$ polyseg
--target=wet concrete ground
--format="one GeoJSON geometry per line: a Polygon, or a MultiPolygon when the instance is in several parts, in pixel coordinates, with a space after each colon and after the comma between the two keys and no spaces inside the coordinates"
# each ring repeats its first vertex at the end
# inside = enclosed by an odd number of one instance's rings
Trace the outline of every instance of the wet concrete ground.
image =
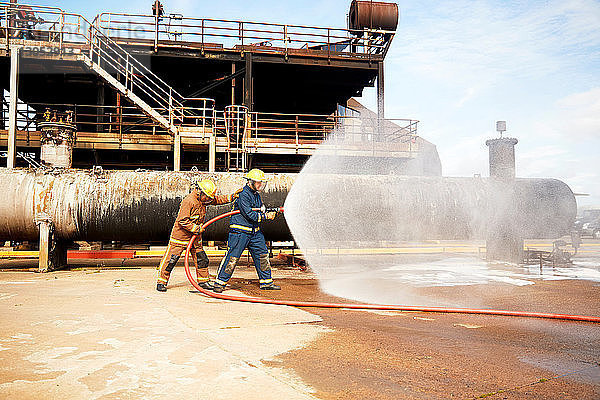
{"type": "MultiPolygon", "coordinates": [[[[250,398],[387,399],[600,399],[600,324],[533,319],[449,314],[339,310],[243,304],[210,299],[191,293],[182,269],[176,268],[167,294],[154,291],[155,272],[152,259],[128,263],[132,269],[95,270],[89,267],[43,275],[28,272],[0,271],[0,304],[4,321],[0,326],[0,398],[190,398],[211,399],[250,398]]],[[[414,294],[460,305],[517,310],[600,315],[600,282],[575,280],[537,280],[531,285],[519,286],[498,282],[475,285],[412,288],[414,294]]],[[[285,299],[344,302],[322,292],[312,273],[276,268],[273,274],[284,290],[280,292],[259,292],[254,270],[241,265],[231,283],[232,289],[246,294],[285,299]]],[[[389,288],[403,289],[392,281],[389,288]]],[[[218,260],[212,260],[212,273],[218,260]]]]}

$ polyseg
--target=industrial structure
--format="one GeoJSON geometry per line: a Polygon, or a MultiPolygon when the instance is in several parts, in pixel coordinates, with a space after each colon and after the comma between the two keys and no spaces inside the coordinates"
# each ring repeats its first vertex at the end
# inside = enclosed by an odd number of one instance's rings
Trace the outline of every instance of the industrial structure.
{"type": "Polygon", "coordinates": [[[193,167],[207,171],[242,171],[254,166],[270,171],[297,172],[320,143],[333,131],[341,132],[359,142],[372,141],[374,154],[383,149],[400,161],[417,157],[422,146],[433,146],[417,136],[417,120],[387,120],[384,124],[384,60],[393,39],[398,21],[398,4],[366,1],[352,1],[347,28],[303,26],[191,17],[165,12],[161,2],[155,1],[146,14],[101,13],[92,19],[57,8],[0,2],[0,82],[9,95],[3,102],[0,145],[8,148],[8,166],[25,166],[41,154],[43,164],[54,165],[48,143],[73,148],[72,167],[85,168],[188,170],[193,167]],[[376,84],[379,110],[367,117],[348,107],[348,100],[376,84]],[[44,133],[44,124],[67,122],[73,126],[63,139],[44,133]]]}
{"type": "MultiPolygon", "coordinates": [[[[0,146],[6,146],[7,168],[0,171],[0,240],[39,240],[41,272],[65,266],[67,244],[76,240],[148,242],[165,240],[182,198],[189,193],[191,180],[210,177],[228,194],[244,183],[241,172],[256,167],[279,174],[273,177],[264,198],[269,205],[282,205],[299,171],[318,146],[339,156],[338,141],[324,141],[332,133],[343,141],[343,156],[337,170],[328,171],[336,192],[320,194],[334,200],[353,188],[381,203],[373,207],[374,212],[392,212],[400,207],[405,221],[397,226],[398,216],[390,215],[389,226],[356,227],[357,240],[384,240],[416,240],[434,238],[486,238],[493,258],[512,260],[522,257],[523,238],[559,237],[574,222],[576,206],[573,193],[564,183],[550,179],[515,179],[514,138],[489,141],[491,178],[441,178],[441,164],[435,146],[417,135],[418,121],[384,119],[384,62],[398,23],[398,4],[352,0],[346,29],[198,18],[165,13],[162,4],[156,0],[149,14],[102,13],[91,19],[53,7],[0,2],[0,81],[5,92],[0,130],[0,146]],[[344,176],[345,166],[358,162],[371,166],[367,169],[380,177],[390,193],[370,188],[368,176],[344,176]],[[369,111],[354,99],[365,87],[377,85],[377,112],[369,111]]],[[[273,240],[291,239],[285,220],[265,224],[265,234],[273,240]]],[[[226,225],[216,225],[206,240],[225,240],[226,225]]]]}

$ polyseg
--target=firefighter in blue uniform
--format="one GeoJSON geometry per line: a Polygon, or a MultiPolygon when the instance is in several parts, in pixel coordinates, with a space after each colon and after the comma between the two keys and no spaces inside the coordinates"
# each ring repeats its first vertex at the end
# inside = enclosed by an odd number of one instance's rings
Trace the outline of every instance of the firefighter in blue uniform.
{"type": "Polygon", "coordinates": [[[281,288],[273,283],[269,259],[269,255],[264,236],[259,225],[263,219],[275,219],[276,212],[266,212],[259,192],[263,190],[266,184],[265,172],[254,168],[245,175],[248,184],[241,190],[232,210],[240,210],[240,213],[231,217],[227,252],[220,264],[214,284],[213,290],[219,293],[224,290],[235,269],[236,265],[244,250],[248,248],[254,263],[259,279],[260,290],[277,290],[281,288]],[[261,211],[255,211],[251,209],[261,209],[261,211]]]}

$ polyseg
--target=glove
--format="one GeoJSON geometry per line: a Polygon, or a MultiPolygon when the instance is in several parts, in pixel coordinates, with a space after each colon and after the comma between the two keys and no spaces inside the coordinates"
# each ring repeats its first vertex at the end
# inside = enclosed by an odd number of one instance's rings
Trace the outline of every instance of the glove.
{"type": "Polygon", "coordinates": [[[266,206],[264,205],[262,205],[261,209],[260,207],[260,212],[264,214],[266,213],[266,206]]]}
{"type": "Polygon", "coordinates": [[[275,218],[277,214],[276,212],[269,212],[265,214],[265,218],[268,220],[272,220],[275,219],[275,218]]]}

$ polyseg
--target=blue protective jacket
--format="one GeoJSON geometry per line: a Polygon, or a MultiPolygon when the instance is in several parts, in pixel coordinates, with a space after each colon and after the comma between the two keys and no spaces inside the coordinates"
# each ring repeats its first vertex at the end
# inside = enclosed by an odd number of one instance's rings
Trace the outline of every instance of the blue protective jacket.
{"type": "Polygon", "coordinates": [[[261,208],[263,204],[259,192],[252,190],[247,184],[240,193],[238,198],[234,202],[233,210],[240,210],[240,213],[232,216],[230,223],[230,230],[248,233],[253,233],[259,230],[259,224],[264,217],[263,213],[259,211],[253,211],[252,208],[261,208]]]}

